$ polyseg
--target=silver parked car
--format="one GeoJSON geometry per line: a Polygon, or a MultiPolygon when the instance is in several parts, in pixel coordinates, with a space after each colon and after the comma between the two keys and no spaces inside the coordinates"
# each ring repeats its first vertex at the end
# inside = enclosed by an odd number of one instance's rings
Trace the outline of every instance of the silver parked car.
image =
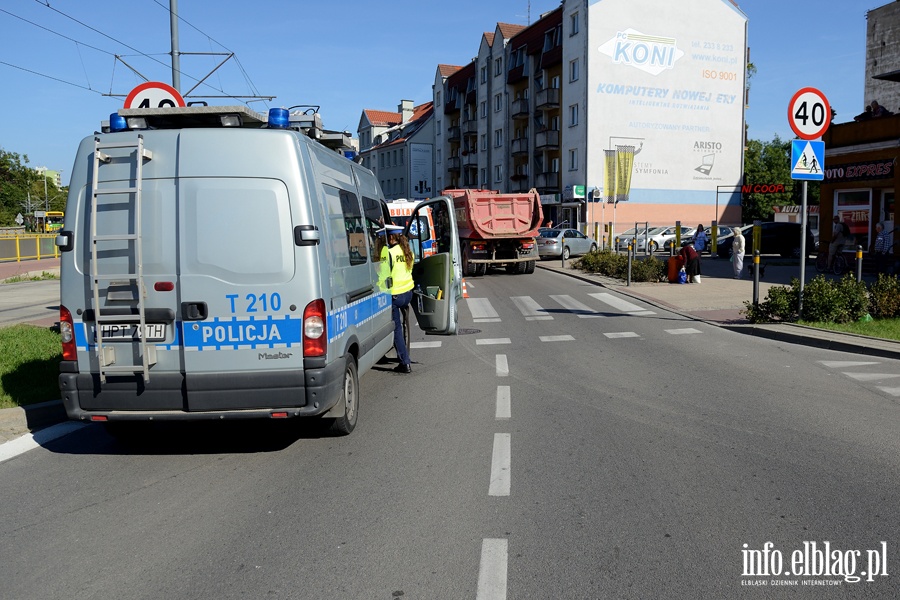
{"type": "Polygon", "coordinates": [[[572,229],[553,228],[540,231],[537,241],[539,257],[544,258],[561,257],[567,259],[571,256],[580,256],[597,250],[597,243],[578,230],[572,229]]]}

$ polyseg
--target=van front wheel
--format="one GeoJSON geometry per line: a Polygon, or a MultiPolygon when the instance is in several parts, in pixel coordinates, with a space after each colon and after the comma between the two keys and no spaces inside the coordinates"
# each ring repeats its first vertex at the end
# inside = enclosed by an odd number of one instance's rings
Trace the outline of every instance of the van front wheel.
{"type": "Polygon", "coordinates": [[[341,436],[350,434],[355,428],[358,418],[358,409],[359,385],[357,367],[355,360],[352,356],[347,356],[346,360],[342,393],[339,402],[344,404],[344,415],[331,420],[329,427],[330,433],[341,436]]]}

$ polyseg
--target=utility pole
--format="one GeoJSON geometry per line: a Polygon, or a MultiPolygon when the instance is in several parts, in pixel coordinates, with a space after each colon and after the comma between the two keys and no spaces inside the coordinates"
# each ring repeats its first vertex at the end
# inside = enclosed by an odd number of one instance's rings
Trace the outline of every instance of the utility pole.
{"type": "Polygon", "coordinates": [[[171,43],[172,87],[179,92],[181,92],[180,83],[180,56],[178,38],[177,0],[170,0],[170,21],[171,43]]]}

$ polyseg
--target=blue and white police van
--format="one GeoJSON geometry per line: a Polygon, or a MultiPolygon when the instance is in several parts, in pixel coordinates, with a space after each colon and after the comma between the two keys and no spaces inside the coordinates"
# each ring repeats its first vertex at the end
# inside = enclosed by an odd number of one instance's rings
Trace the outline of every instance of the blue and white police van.
{"type": "MultiPolygon", "coordinates": [[[[123,109],[110,117],[108,128],[81,141],[74,161],[64,227],[55,240],[61,251],[60,326],[64,348],[58,383],[69,418],[106,423],[117,434],[128,421],[212,419],[322,417],[334,434],[349,434],[357,424],[361,377],[392,349],[391,295],[378,282],[377,232],[391,217],[374,174],[319,141],[323,133],[306,113],[274,108],[266,115],[241,107],[192,106],[123,109]]],[[[426,333],[455,334],[458,301],[462,296],[457,233],[451,199],[443,197],[421,202],[441,223],[442,248],[413,267],[418,297],[412,301],[418,324],[426,333]],[[440,288],[438,297],[417,290],[440,288]]]]}

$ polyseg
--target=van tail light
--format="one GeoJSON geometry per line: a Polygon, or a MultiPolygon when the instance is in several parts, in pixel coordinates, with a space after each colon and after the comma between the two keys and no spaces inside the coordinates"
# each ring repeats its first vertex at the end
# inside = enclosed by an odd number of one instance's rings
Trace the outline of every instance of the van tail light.
{"type": "Polygon", "coordinates": [[[62,346],[63,361],[73,361],[77,360],[76,348],[73,319],[70,311],[65,307],[60,304],[60,320],[59,324],[62,346]]]}
{"type": "Polygon", "coordinates": [[[326,355],[327,345],[327,317],[325,309],[325,304],[323,299],[318,299],[309,303],[304,310],[303,317],[303,356],[307,358],[310,357],[320,357],[326,355]]]}

